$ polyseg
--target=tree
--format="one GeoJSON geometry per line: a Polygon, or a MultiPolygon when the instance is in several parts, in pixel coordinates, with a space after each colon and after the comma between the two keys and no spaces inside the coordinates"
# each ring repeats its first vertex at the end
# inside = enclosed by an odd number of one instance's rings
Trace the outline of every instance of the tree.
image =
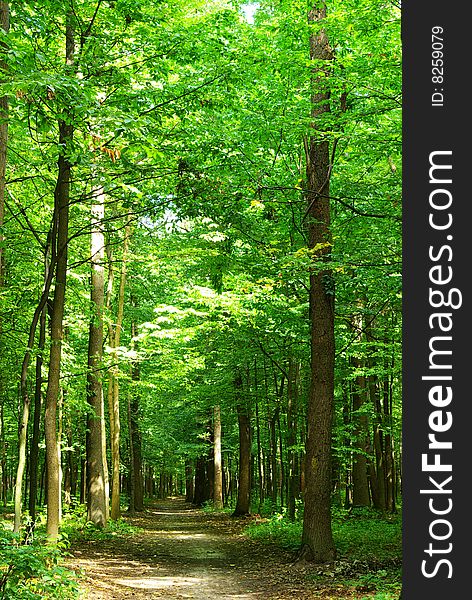
{"type": "MultiPolygon", "coordinates": [[[[70,153],[74,129],[67,115],[67,108],[59,122],[59,139],[58,143],[59,153],[57,167],[57,180],[54,195],[54,213],[57,230],[57,241],[54,251],[55,265],[55,285],[51,319],[51,341],[49,363],[48,382],[45,403],[45,428],[47,467],[48,510],[47,515],[47,534],[52,543],[57,540],[60,516],[60,486],[56,428],[57,406],[60,390],[61,355],[67,272],[71,168],[70,153]]],[[[74,69],[74,51],[75,47],[72,9],[68,7],[66,15],[66,67],[69,72],[74,69]]]]}
{"type": "MultiPolygon", "coordinates": [[[[330,192],[329,184],[332,166],[327,136],[323,132],[322,117],[329,109],[329,90],[326,86],[333,56],[325,30],[321,29],[310,36],[310,58],[314,63],[312,105],[313,127],[317,130],[306,143],[307,183],[307,225],[310,247],[314,262],[310,276],[311,363],[311,382],[307,417],[308,423],[308,433],[306,445],[305,505],[302,542],[303,556],[316,562],[328,562],[334,558],[335,550],[331,527],[331,444],[334,403],[334,284],[330,268],[326,264],[329,257],[331,235],[330,228],[330,192]]],[[[326,6],[323,2],[320,7],[316,6],[309,12],[309,23],[321,23],[326,17],[326,6]]]]}
{"type": "Polygon", "coordinates": [[[104,268],[105,246],[103,229],[104,213],[104,193],[102,187],[96,186],[93,192],[95,196],[92,212],[91,257],[91,293],[92,313],[89,333],[88,356],[87,397],[90,407],[87,422],[87,498],[88,520],[100,527],[105,527],[107,522],[107,514],[108,498],[106,492],[106,485],[105,466],[106,456],[104,452],[104,418],[102,377],[101,373],[102,365],[103,334],[104,290],[104,268]]]}
{"type": "Polygon", "coordinates": [[[213,430],[214,442],[214,486],[213,490],[214,492],[213,499],[215,508],[219,509],[223,509],[223,490],[222,465],[221,442],[221,407],[217,404],[214,408],[213,430]]]}
{"type": "Polygon", "coordinates": [[[247,405],[241,396],[243,389],[242,376],[238,373],[235,380],[235,385],[237,397],[237,407],[239,438],[239,462],[238,485],[238,493],[236,506],[233,515],[236,516],[244,516],[250,514],[251,480],[251,423],[249,410],[247,405]]]}

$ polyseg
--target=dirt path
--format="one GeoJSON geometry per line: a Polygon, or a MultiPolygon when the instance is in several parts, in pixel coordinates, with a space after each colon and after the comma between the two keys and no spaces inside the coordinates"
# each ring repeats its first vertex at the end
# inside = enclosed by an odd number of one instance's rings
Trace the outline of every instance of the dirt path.
{"type": "Polygon", "coordinates": [[[85,599],[106,600],[132,598],[155,598],[209,600],[254,600],[258,599],[271,600],[288,598],[305,599],[317,597],[306,590],[301,573],[296,574],[297,582],[289,567],[292,556],[281,551],[273,551],[241,535],[244,523],[225,514],[208,514],[191,507],[181,499],[168,499],[152,506],[142,515],[128,521],[144,529],[136,535],[101,541],[82,542],[72,548],[71,565],[82,570],[84,574],[85,599]]]}

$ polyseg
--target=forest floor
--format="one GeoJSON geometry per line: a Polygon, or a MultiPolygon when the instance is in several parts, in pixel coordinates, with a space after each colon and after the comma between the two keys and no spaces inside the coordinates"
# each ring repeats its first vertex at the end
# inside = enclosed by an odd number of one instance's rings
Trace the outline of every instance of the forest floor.
{"type": "Polygon", "coordinates": [[[180,498],[170,498],[147,507],[146,511],[126,521],[140,528],[137,533],[130,535],[117,535],[111,539],[74,542],[67,565],[82,572],[82,586],[85,600],[116,600],[153,598],[207,600],[305,600],[317,598],[330,599],[350,599],[371,598],[371,594],[334,582],[322,585],[310,581],[310,567],[293,566],[294,554],[275,547],[269,547],[247,537],[242,532],[251,519],[235,519],[225,513],[199,510],[186,503],[180,498]]]}

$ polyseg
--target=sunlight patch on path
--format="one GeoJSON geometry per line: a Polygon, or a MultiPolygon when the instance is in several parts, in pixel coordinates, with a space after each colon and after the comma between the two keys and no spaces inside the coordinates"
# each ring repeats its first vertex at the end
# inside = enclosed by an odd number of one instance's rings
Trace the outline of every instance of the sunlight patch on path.
{"type": "Polygon", "coordinates": [[[190,586],[203,583],[203,579],[192,577],[181,577],[176,576],[172,577],[161,577],[141,579],[114,579],[115,583],[124,586],[139,589],[145,589],[149,590],[167,588],[175,586],[190,586]]]}

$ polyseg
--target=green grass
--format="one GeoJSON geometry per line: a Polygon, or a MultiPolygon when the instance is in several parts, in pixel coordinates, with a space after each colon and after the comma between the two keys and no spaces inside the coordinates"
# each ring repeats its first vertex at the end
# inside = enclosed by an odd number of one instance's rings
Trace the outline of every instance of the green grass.
{"type": "Polygon", "coordinates": [[[41,534],[36,535],[28,544],[24,544],[19,534],[14,534],[11,530],[0,525],[0,599],[14,598],[20,600],[34,600],[44,598],[63,600],[72,600],[78,598],[79,590],[77,573],[63,566],[64,542],[54,546],[45,544],[45,536],[41,534]]]}
{"type": "MultiPolygon", "coordinates": [[[[401,515],[385,515],[369,509],[350,512],[336,510],[333,520],[333,535],[337,551],[337,559],[333,564],[315,566],[307,577],[312,583],[322,585],[341,584],[361,595],[356,597],[380,600],[390,600],[398,597],[401,586],[401,515]]],[[[274,544],[288,550],[295,552],[300,548],[302,531],[302,521],[289,522],[283,514],[277,514],[265,521],[250,525],[245,531],[250,537],[266,544],[274,544]]]]}
{"type": "Polygon", "coordinates": [[[105,540],[120,536],[133,535],[142,530],[122,520],[109,521],[106,528],[101,529],[87,521],[85,507],[81,505],[64,514],[59,541],[56,547],[46,544],[46,516],[44,511],[39,512],[33,540],[24,545],[24,530],[19,534],[13,534],[10,521],[0,522],[0,600],[11,598],[22,600],[34,600],[44,598],[63,600],[74,600],[79,598],[79,575],[64,566],[64,559],[71,541],[90,540],[105,540]]]}

